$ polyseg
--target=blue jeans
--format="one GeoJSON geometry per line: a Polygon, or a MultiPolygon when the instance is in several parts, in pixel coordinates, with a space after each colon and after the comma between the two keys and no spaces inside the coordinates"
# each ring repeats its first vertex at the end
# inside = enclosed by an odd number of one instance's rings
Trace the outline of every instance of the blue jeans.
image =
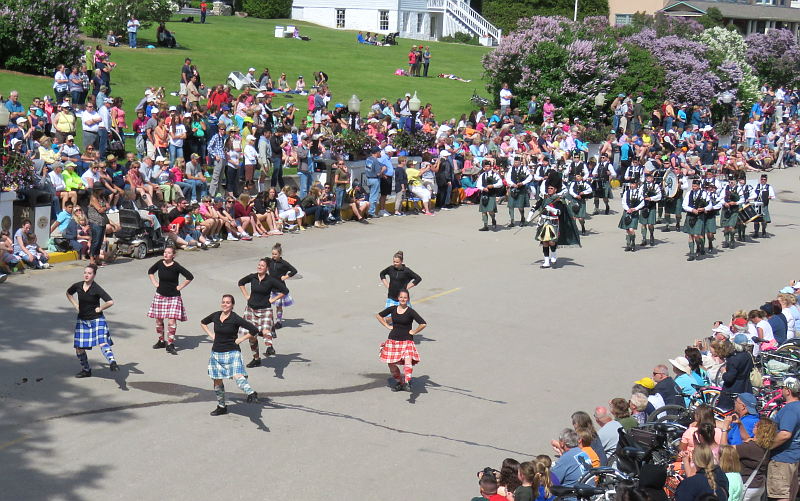
{"type": "Polygon", "coordinates": [[[673,117],[666,117],[664,120],[664,129],[667,130],[671,129],[672,128],[673,120],[674,120],[673,117]]]}
{"type": "Polygon", "coordinates": [[[170,167],[172,167],[176,158],[180,158],[183,157],[183,147],[176,146],[170,143],[168,147],[169,153],[170,163],[170,167]]]}
{"type": "Polygon", "coordinates": [[[202,181],[195,179],[185,179],[183,183],[190,185],[191,200],[200,200],[206,193],[206,184],[202,181]]]}
{"type": "Polygon", "coordinates": [[[312,172],[308,171],[298,171],[299,185],[299,189],[298,194],[300,199],[304,198],[307,194],[313,181],[312,172]]]}
{"type": "Polygon", "coordinates": [[[137,46],[137,33],[133,32],[128,32],[129,42],[130,49],[131,48],[136,48],[137,46]]]}
{"type": "Polygon", "coordinates": [[[281,156],[273,156],[272,158],[273,170],[271,178],[270,187],[278,187],[282,189],[284,185],[283,175],[282,158],[281,156]]]}
{"type": "Polygon", "coordinates": [[[108,145],[108,130],[104,128],[98,128],[98,144],[99,158],[102,159],[106,158],[107,149],[108,145]]]}
{"type": "Polygon", "coordinates": [[[375,216],[375,212],[380,193],[380,182],[379,178],[367,178],[367,182],[369,189],[369,201],[370,205],[369,210],[369,215],[375,216]]]}
{"type": "Polygon", "coordinates": [[[613,117],[612,122],[612,130],[613,130],[615,134],[616,132],[619,127],[620,120],[620,116],[615,114],[613,117]]]}
{"type": "Polygon", "coordinates": [[[96,224],[90,223],[91,239],[91,243],[90,256],[95,257],[99,256],[102,245],[104,240],[105,232],[105,226],[96,224]]]}
{"type": "Polygon", "coordinates": [[[181,190],[183,197],[187,200],[192,200],[191,193],[192,195],[193,187],[187,182],[176,182],[175,183],[181,190]]]}

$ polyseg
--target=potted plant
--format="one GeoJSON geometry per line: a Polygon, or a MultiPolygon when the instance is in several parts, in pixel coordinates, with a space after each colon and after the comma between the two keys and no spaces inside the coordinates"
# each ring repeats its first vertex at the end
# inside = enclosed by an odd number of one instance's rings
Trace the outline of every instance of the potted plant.
{"type": "Polygon", "coordinates": [[[22,155],[15,153],[10,153],[5,162],[0,169],[0,228],[10,230],[13,219],[13,203],[17,198],[17,190],[33,187],[36,182],[33,165],[30,159],[22,155]]]}

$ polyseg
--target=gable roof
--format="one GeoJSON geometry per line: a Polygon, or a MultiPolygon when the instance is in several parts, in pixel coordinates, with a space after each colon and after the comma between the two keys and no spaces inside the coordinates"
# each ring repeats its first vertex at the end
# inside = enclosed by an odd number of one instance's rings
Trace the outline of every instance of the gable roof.
{"type": "Polygon", "coordinates": [[[706,13],[709,8],[717,8],[722,14],[724,18],[731,19],[756,20],[770,20],[788,22],[800,22],[800,9],[789,7],[758,5],[744,3],[721,1],[685,0],[674,2],[670,2],[660,11],[668,15],[696,17],[706,13]]]}

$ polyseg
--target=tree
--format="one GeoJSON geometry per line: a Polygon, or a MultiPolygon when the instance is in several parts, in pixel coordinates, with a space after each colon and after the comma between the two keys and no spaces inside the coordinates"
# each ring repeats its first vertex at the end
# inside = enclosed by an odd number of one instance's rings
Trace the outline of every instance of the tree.
{"type": "Polygon", "coordinates": [[[52,75],[58,64],[74,64],[78,62],[82,49],[78,31],[79,23],[78,19],[77,0],[5,0],[5,5],[0,8],[0,66],[8,69],[31,73],[52,75]]]}
{"type": "Polygon", "coordinates": [[[105,37],[109,30],[119,34],[125,32],[128,19],[133,15],[139,20],[143,28],[148,28],[152,22],[158,23],[168,21],[172,15],[180,9],[179,4],[172,0],[81,0],[81,26],[86,34],[93,37],[105,37]]]}
{"type": "Polygon", "coordinates": [[[287,18],[291,17],[292,0],[243,0],[242,4],[242,8],[248,15],[253,17],[270,19],[277,18],[287,18]]]}
{"type": "Polygon", "coordinates": [[[618,76],[613,85],[611,95],[615,96],[619,94],[631,94],[643,97],[643,105],[646,110],[652,110],[661,104],[666,86],[665,81],[665,72],[650,52],[636,45],[630,44],[623,44],[628,53],[626,70],[618,76]]]}
{"type": "Polygon", "coordinates": [[[697,20],[704,28],[708,29],[716,27],[720,27],[724,26],[724,20],[723,16],[721,12],[718,8],[714,7],[710,7],[704,15],[700,16],[697,20]]]}
{"type": "Polygon", "coordinates": [[[778,29],[771,29],[765,34],[755,33],[748,36],[745,40],[747,47],[746,59],[755,69],[762,82],[774,86],[786,85],[793,86],[800,84],[800,48],[797,44],[794,35],[790,30],[778,29]]]}
{"type": "MultiPolygon", "coordinates": [[[[482,6],[482,15],[496,26],[502,29],[504,33],[509,33],[516,29],[520,20],[534,16],[563,16],[571,20],[574,12],[574,0],[484,0],[482,6]]],[[[578,19],[590,16],[609,15],[608,0],[579,0],[578,19]]]]}

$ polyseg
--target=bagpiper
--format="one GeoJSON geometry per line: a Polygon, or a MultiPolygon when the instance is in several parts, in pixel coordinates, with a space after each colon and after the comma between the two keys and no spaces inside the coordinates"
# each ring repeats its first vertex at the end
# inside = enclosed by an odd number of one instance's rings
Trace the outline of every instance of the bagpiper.
{"type": "Polygon", "coordinates": [[[724,202],[718,191],[716,184],[712,182],[705,182],[704,187],[707,194],[709,202],[703,214],[704,230],[708,245],[708,254],[714,253],[713,240],[714,242],[717,227],[716,224],[716,217],[724,204],[724,202]]]}
{"type": "Polygon", "coordinates": [[[639,223],[640,217],[640,210],[645,206],[645,202],[643,193],[636,178],[631,178],[627,190],[623,193],[621,202],[623,211],[618,227],[626,231],[626,244],[625,251],[635,252],[635,244],[635,233],[639,223]]]}
{"type": "Polygon", "coordinates": [[[594,194],[594,215],[599,215],[599,204],[601,196],[605,204],[605,213],[607,216],[610,212],[609,203],[609,199],[613,199],[613,194],[610,180],[616,178],[616,171],[613,166],[613,162],[610,162],[607,154],[603,154],[600,159],[600,162],[596,165],[591,174],[594,194]]]}
{"type": "Polygon", "coordinates": [[[657,203],[663,198],[663,193],[661,185],[655,182],[653,172],[648,172],[645,176],[645,183],[641,186],[645,204],[640,213],[640,222],[642,226],[642,239],[639,245],[644,246],[647,244],[647,234],[649,229],[649,243],[652,247],[655,243],[654,236],[654,229],[657,213],[657,203]]]}
{"type": "Polygon", "coordinates": [[[532,181],[533,177],[527,167],[521,164],[520,157],[515,155],[512,167],[507,172],[505,176],[505,180],[508,187],[508,200],[507,204],[510,220],[507,227],[514,228],[514,210],[518,209],[520,216],[520,225],[524,227],[525,223],[524,209],[530,206],[529,197],[528,184],[532,181]]]}
{"type": "Polygon", "coordinates": [[[766,231],[767,224],[771,222],[769,207],[770,200],[775,199],[775,194],[772,186],[767,183],[768,176],[765,174],[760,175],[760,181],[751,192],[752,199],[756,204],[760,204],[761,214],[760,220],[756,220],[754,224],[754,230],[753,237],[756,238],[759,236],[759,222],[761,225],[761,232],[760,236],[763,238],[769,237],[766,231]]]}
{"type": "Polygon", "coordinates": [[[721,190],[722,207],[720,217],[720,224],[723,228],[724,240],[722,244],[722,248],[735,248],[735,234],[737,225],[739,222],[739,210],[741,206],[746,200],[739,193],[737,189],[736,177],[730,174],[728,178],[728,184],[721,190]]]}
{"type": "MultiPolygon", "coordinates": [[[[545,194],[537,203],[535,208],[540,214],[535,237],[541,244],[544,257],[542,268],[549,268],[556,264],[558,245],[580,245],[580,238],[574,221],[564,201],[563,184],[560,173],[552,172],[545,182],[545,194]]],[[[532,211],[528,216],[529,220],[536,214],[532,211]]]]}
{"type": "Polygon", "coordinates": [[[582,172],[578,172],[575,176],[575,180],[569,184],[568,192],[571,202],[572,213],[573,217],[577,219],[581,227],[581,235],[586,235],[585,220],[587,214],[586,205],[588,199],[592,197],[593,190],[591,186],[588,182],[584,181],[584,177],[582,172]]]}
{"type": "Polygon", "coordinates": [[[491,217],[492,225],[492,229],[496,231],[496,220],[497,204],[496,197],[499,191],[503,191],[503,182],[501,176],[494,172],[492,162],[485,160],[483,163],[483,172],[478,176],[476,187],[480,190],[481,194],[479,205],[479,212],[481,213],[483,225],[478,231],[489,231],[488,222],[489,216],[491,217]]]}
{"type": "Polygon", "coordinates": [[[705,254],[703,238],[703,234],[705,227],[703,216],[706,207],[709,203],[707,193],[701,189],[701,183],[700,179],[693,179],[691,189],[684,197],[682,208],[687,215],[683,228],[683,230],[689,237],[689,252],[688,261],[693,261],[701,255],[705,254]]]}

